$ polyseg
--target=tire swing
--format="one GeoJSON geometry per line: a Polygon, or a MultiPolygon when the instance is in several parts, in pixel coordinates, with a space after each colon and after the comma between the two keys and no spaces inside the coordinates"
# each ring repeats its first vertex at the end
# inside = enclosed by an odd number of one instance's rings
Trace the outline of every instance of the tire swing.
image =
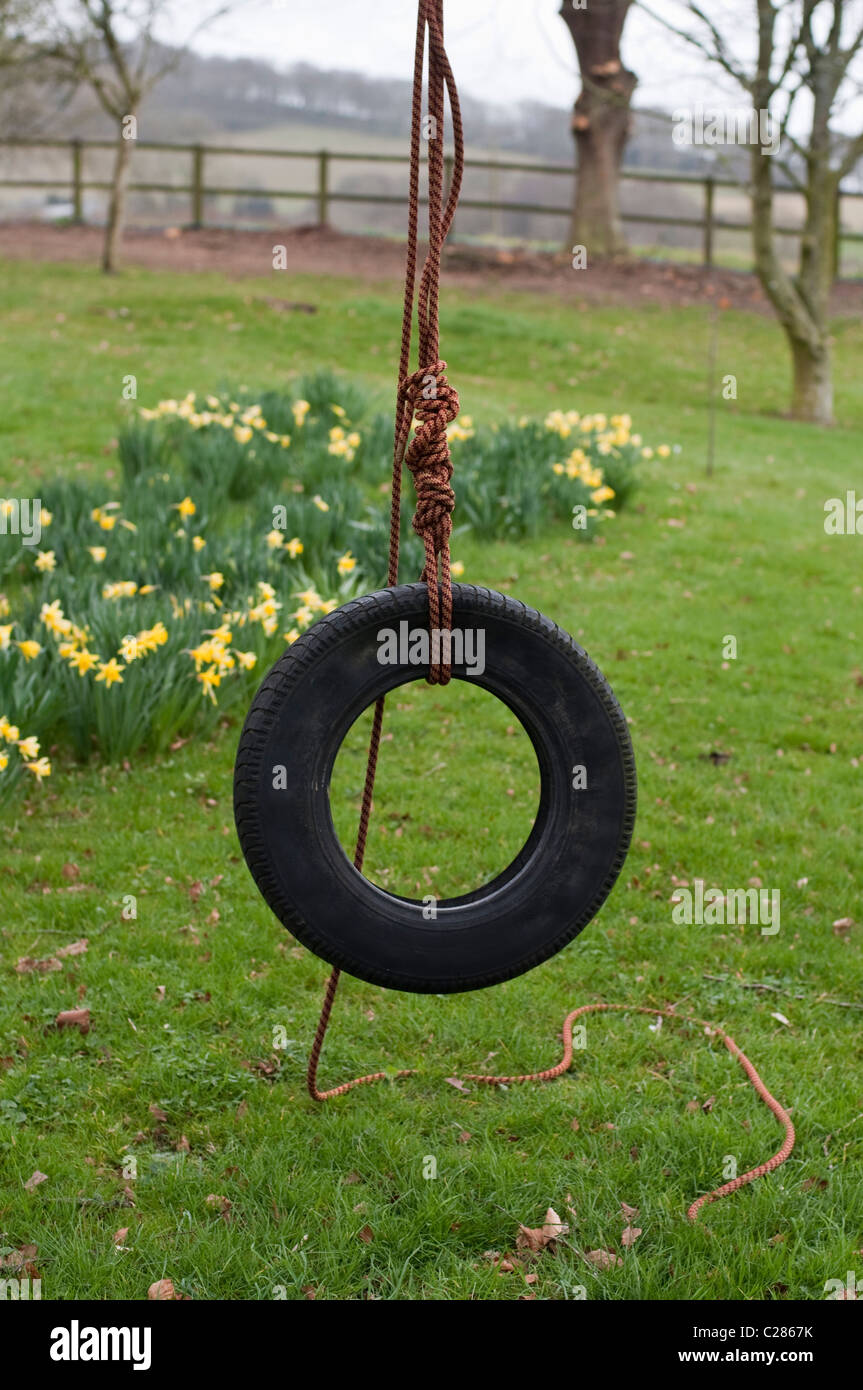
{"type": "MultiPolygon", "coordinates": [[[[419,0],[412,106],[408,241],[394,446],[387,588],[356,599],[318,620],[277,661],[256,693],[241,734],[234,772],[235,819],[242,850],[257,886],[276,917],[297,939],[332,967],[308,1064],[307,1087],[316,1102],[388,1076],[375,1072],[322,1092],[317,1085],[317,1069],[341,971],[379,986],[417,993],[449,993],[481,989],[518,976],[560,952],[594,917],[614,885],[626,858],[636,815],[636,769],[626,721],[608,683],[578,644],[552,620],[504,594],[451,581],[449,544],[454,496],[446,427],[458,414],[458,399],[439,357],[438,294],[441,252],[458,200],[464,163],[461,113],[443,41],[443,0],[419,0]],[[386,695],[418,676],[404,649],[428,630],[428,683],[444,685],[454,678],[481,685],[511,708],[531,739],[541,774],[540,804],[527,843],[504,871],[476,891],[438,902],[429,921],[422,901],[389,893],[362,876],[386,695]],[[337,838],[329,805],[330,778],[339,748],[354,720],[373,703],[374,711],[356,849],[351,863],[337,838]],[[428,140],[429,238],[417,299],[418,369],[409,371],[417,257],[423,69],[428,31],[428,112],[435,137],[428,140]],[[425,544],[425,563],[419,583],[398,584],[402,465],[411,470],[418,498],[412,525],[425,544]],[[448,95],[455,139],[450,191],[444,203],[444,87],[448,95]],[[479,676],[461,659],[482,632],[486,668],[479,676]],[[399,634],[397,661],[381,660],[382,635],[399,634]],[[287,786],[273,772],[287,768],[287,786]]],[[[785,1160],[795,1141],[791,1121],[730,1037],[704,1024],[725,1043],[786,1129],[785,1145],[772,1159],[693,1203],[688,1214],[693,1219],[702,1204],[753,1180],[785,1160]]],[[[468,1075],[467,1080],[488,1084],[551,1080],[567,1071],[572,1059],[572,1023],[582,1013],[614,1010],[677,1017],[670,1011],[596,1002],[570,1012],[563,1025],[564,1056],[554,1068],[515,1077],[468,1075]]]]}
{"type": "Polygon", "coordinates": [[[462,117],[442,37],[442,0],[420,0],[412,119],[409,234],[394,454],[388,588],[356,599],[320,619],[286,651],[263,681],[246,719],[235,764],[235,812],[240,841],[252,875],[272,911],[297,939],[330,964],[372,984],[418,993],[446,993],[483,988],[522,974],[561,950],[595,915],[617,879],[629,846],[636,809],[636,768],[625,719],[604,677],[574,640],[547,618],[502,593],[451,582],[449,544],[454,500],[446,427],[458,413],[458,398],[439,359],[437,308],[441,250],[456,207],[463,169],[462,117]],[[408,638],[427,636],[427,681],[443,685],[453,678],[481,685],[509,706],[531,738],[542,778],[538,813],[527,842],[508,868],[473,893],[439,901],[432,921],[423,902],[395,895],[373,884],[361,874],[385,696],[423,671],[408,660],[408,638]],[[329,805],[330,778],[338,751],[352,723],[373,703],[375,714],[356,854],[351,864],[337,838],[329,805]],[[409,372],[417,241],[423,57],[426,25],[429,33],[429,111],[442,137],[445,84],[449,92],[455,150],[451,188],[443,206],[443,138],[429,140],[429,247],[418,291],[419,368],[409,372]],[[425,542],[425,566],[419,583],[398,584],[400,487],[403,462],[413,474],[418,499],[412,526],[425,542]],[[483,640],[486,664],[482,676],[468,671],[461,658],[483,640]],[[381,633],[394,634],[397,660],[382,661],[381,633]],[[586,769],[586,789],[574,775],[577,766],[586,769]],[[288,785],[273,772],[286,767],[288,785]],[[414,416],[420,422],[408,446],[414,416]]]}

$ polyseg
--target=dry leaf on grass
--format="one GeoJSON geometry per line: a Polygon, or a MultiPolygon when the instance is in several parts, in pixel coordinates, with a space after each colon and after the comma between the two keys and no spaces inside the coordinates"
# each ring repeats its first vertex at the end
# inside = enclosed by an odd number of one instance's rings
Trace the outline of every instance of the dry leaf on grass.
{"type": "Polygon", "coordinates": [[[517,1249],[539,1252],[551,1247],[553,1250],[556,1240],[569,1234],[569,1226],[563,1222],[554,1210],[548,1207],[542,1228],[531,1229],[520,1224],[516,1244],[517,1249]]]}
{"type": "Polygon", "coordinates": [[[129,1227],[117,1229],[112,1238],[115,1245],[123,1245],[129,1232],[129,1227]]]}
{"type": "Polygon", "coordinates": [[[632,1246],[642,1233],[643,1229],[627,1225],[623,1231],[621,1237],[621,1244],[624,1248],[628,1248],[632,1246]]]}
{"type": "Polygon", "coordinates": [[[149,1287],[147,1297],[151,1301],[175,1301],[188,1300],[189,1296],[177,1291],[172,1280],[168,1277],[155,1282],[149,1287]]]}
{"type": "Polygon", "coordinates": [[[55,1020],[56,1026],[61,1028],[66,1027],[78,1028],[82,1034],[87,1034],[90,1029],[90,1009],[73,1009],[58,1013],[55,1020]]]}
{"type": "Polygon", "coordinates": [[[0,1254],[0,1270],[14,1276],[36,1278],[40,1277],[34,1263],[38,1248],[36,1244],[26,1244],[4,1256],[0,1254]]]}
{"type": "Polygon", "coordinates": [[[87,952],[89,943],[87,938],[83,938],[57,950],[56,954],[60,959],[77,956],[87,952]]]}
{"type": "Polygon", "coordinates": [[[615,1252],[608,1250],[596,1250],[587,1252],[584,1256],[585,1260],[594,1265],[597,1269],[604,1270],[622,1266],[623,1260],[615,1252]]]}
{"type": "Polygon", "coordinates": [[[622,1201],[620,1203],[621,1213],[629,1222],[637,1219],[640,1210],[636,1207],[633,1207],[622,1201]]]}
{"type": "Polygon", "coordinates": [[[224,1215],[230,1211],[232,1206],[230,1199],[223,1195],[211,1193],[207,1195],[205,1200],[207,1206],[218,1211],[224,1215]]]}
{"type": "Polygon", "coordinates": [[[38,1186],[48,1180],[48,1176],[37,1169],[33,1173],[29,1179],[24,1184],[25,1190],[32,1192],[38,1186]]]}
{"type": "Polygon", "coordinates": [[[460,1079],[455,1077],[445,1078],[446,1082],[463,1093],[468,1094],[469,1090],[460,1079]]]}
{"type": "Polygon", "coordinates": [[[19,959],[16,966],[16,973],[22,974],[35,973],[48,973],[62,970],[62,962],[54,956],[40,959],[25,957],[19,959]]]}
{"type": "Polygon", "coordinates": [[[358,1233],[358,1238],[365,1243],[371,1243],[374,1239],[374,1234],[372,1229],[367,1223],[358,1233]]]}

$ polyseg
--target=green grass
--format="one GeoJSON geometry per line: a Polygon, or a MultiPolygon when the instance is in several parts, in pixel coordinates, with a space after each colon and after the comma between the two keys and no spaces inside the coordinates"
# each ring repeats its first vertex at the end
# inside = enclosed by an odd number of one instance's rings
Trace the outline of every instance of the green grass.
{"type": "MultiPolygon", "coordinates": [[[[0,1247],[36,1243],[44,1297],[140,1298],[164,1274],[196,1298],[351,1298],[567,1298],[581,1286],[590,1298],[822,1298],[824,1281],[859,1267],[863,1156],[860,1086],[861,664],[860,538],[824,536],[823,500],[859,485],[863,326],[837,322],[837,430],[827,433],[784,422],[788,368],[780,333],[768,319],[724,315],[718,370],[738,376],[738,401],[720,404],[716,473],[704,478],[706,317],[698,310],[585,308],[509,295],[471,301],[445,293],[441,341],[465,410],[485,419],[562,407],[629,412],[646,438],[682,443],[682,454],[647,466],[640,494],[592,548],[559,525],[529,544],[462,542],[467,579],[516,593],[572,630],[608,675],[630,719],[640,776],[640,816],[627,869],[598,918],[566,951],[530,975],[486,993],[440,999],[397,994],[345,979],[322,1063],[324,1085],[376,1068],[416,1067],[419,1074],[314,1107],[302,1078],[327,967],[286,936],[257,896],[239,853],[231,816],[231,764],[240,724],[230,716],[207,742],[121,768],[58,764],[42,792],[4,811],[0,1053],[14,1064],[0,1074],[0,1247]],[[476,1069],[517,1072],[551,1064],[565,1011],[593,999],[689,1010],[726,1026],[795,1118],[798,1146],[786,1166],[686,1223],[692,1197],[721,1183],[727,1154],[744,1170],[777,1149],[782,1134],[723,1047],[687,1023],[653,1032],[637,1013],[587,1019],[587,1046],[558,1083],[462,1093],[445,1080],[476,1069]],[[674,926],[669,901],[677,878],[730,888],[756,877],[782,893],[782,930],[674,926]],[[549,1204],[573,1227],[564,1247],[537,1260],[530,1289],[518,1273],[498,1275],[483,1252],[513,1250],[519,1222],[539,1226],[549,1204]],[[579,1253],[621,1243],[620,1200],[639,1208],[640,1237],[617,1269],[600,1274],[579,1253]],[[18,957],[44,957],[86,935],[90,948],[51,974],[15,974],[18,957]],[[88,1035],[53,1027],[57,1011],[82,1005],[93,1012],[88,1035]],[[722,640],[735,634],[739,657],[722,669],[722,640]],[[49,1179],[28,1193],[23,1185],[37,1167],[49,1179]],[[831,929],[844,916],[858,919],[847,935],[831,929]],[[227,1221],[207,1195],[231,1200],[227,1221]],[[122,918],[130,894],[138,917],[122,918]]],[[[36,475],[117,468],[109,445],[122,419],[122,374],[136,372],[140,404],[226,381],[275,381],[319,363],[339,367],[390,396],[398,320],[397,294],[336,280],[292,280],[284,295],[318,303],[317,316],[278,315],[255,300],[273,284],[131,273],[107,285],[86,269],[14,265],[2,291],[5,494],[36,475]]],[[[416,689],[392,711],[368,867],[394,884],[479,882],[523,835],[536,777],[516,735],[468,727],[465,689],[416,689]]],[[[361,742],[346,747],[332,799],[343,834],[356,811],[361,742]]]]}

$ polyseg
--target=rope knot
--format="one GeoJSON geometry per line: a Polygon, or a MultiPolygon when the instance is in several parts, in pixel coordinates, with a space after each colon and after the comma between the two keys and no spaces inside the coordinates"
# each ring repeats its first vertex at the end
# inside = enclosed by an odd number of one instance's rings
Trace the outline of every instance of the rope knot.
{"type": "Polygon", "coordinates": [[[459,406],[458,392],[448,382],[445,375],[446,362],[437,361],[432,365],[419,369],[405,378],[401,394],[408,419],[415,416],[419,422],[405,454],[405,463],[413,475],[417,500],[412,526],[425,542],[427,554],[438,555],[447,547],[451,531],[451,515],[456,501],[450,482],[453,470],[447,437],[447,426],[457,417],[459,406]]]}

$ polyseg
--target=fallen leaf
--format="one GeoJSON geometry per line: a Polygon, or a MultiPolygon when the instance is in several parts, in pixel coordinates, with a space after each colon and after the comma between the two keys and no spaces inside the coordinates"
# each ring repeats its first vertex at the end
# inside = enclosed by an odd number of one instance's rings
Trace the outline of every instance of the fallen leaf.
{"type": "Polygon", "coordinates": [[[4,1256],[0,1254],[0,1270],[5,1270],[12,1274],[27,1274],[31,1278],[38,1277],[35,1272],[35,1267],[32,1263],[37,1254],[38,1247],[34,1244],[26,1244],[4,1256]]]}
{"type": "Polygon", "coordinates": [[[168,1122],[168,1116],[157,1104],[151,1103],[149,1107],[149,1112],[158,1122],[163,1123],[168,1122]]]}
{"type": "Polygon", "coordinates": [[[55,957],[37,959],[29,957],[23,957],[18,960],[16,967],[16,973],[22,974],[33,973],[48,973],[62,970],[62,962],[55,957]]]}
{"type": "Polygon", "coordinates": [[[777,1011],[771,1012],[771,1017],[786,1026],[791,1026],[790,1022],[784,1015],[777,1011]]]}
{"type": "Polygon", "coordinates": [[[130,1229],[126,1227],[116,1231],[112,1239],[114,1243],[120,1245],[124,1243],[130,1229]]]}
{"type": "Polygon", "coordinates": [[[854,925],[853,919],[849,917],[844,917],[834,921],[832,925],[833,934],[839,937],[846,936],[854,925]]]}
{"type": "Polygon", "coordinates": [[[637,1219],[639,1212],[639,1208],[630,1206],[621,1200],[620,1206],[622,1215],[629,1221],[637,1219]]]}
{"type": "Polygon", "coordinates": [[[621,1237],[621,1244],[624,1248],[628,1248],[632,1246],[642,1233],[643,1229],[627,1225],[623,1231],[621,1237]]]}
{"type": "Polygon", "coordinates": [[[358,1232],[359,1239],[366,1243],[371,1243],[374,1239],[374,1234],[371,1227],[367,1224],[358,1232]]]}
{"type": "Polygon", "coordinates": [[[173,1281],[169,1278],[163,1278],[149,1286],[147,1297],[149,1301],[180,1301],[189,1297],[176,1291],[173,1281]]]}
{"type": "Polygon", "coordinates": [[[61,872],[64,878],[68,880],[76,880],[80,875],[80,870],[78,865],[74,863],[68,862],[63,864],[61,872]]]}
{"type": "Polygon", "coordinates": [[[615,1252],[607,1250],[593,1250],[585,1253],[584,1258],[598,1269],[603,1270],[622,1266],[623,1262],[621,1258],[615,1252]]]}
{"type": "Polygon", "coordinates": [[[207,1206],[218,1210],[222,1215],[231,1210],[232,1204],[229,1198],[223,1195],[210,1193],[205,1200],[207,1206]]]}
{"type": "Polygon", "coordinates": [[[33,1173],[29,1179],[24,1184],[25,1190],[32,1191],[42,1183],[48,1180],[48,1176],[37,1169],[33,1173]]]}
{"type": "Polygon", "coordinates": [[[710,1096],[706,1101],[702,1103],[701,1108],[703,1112],[708,1113],[712,1112],[715,1102],[715,1096],[710,1096]]]}
{"type": "Polygon", "coordinates": [[[554,1210],[548,1207],[542,1228],[531,1229],[520,1224],[516,1243],[517,1249],[538,1252],[554,1246],[556,1240],[569,1234],[569,1226],[563,1222],[554,1210]]]}
{"type": "Polygon", "coordinates": [[[445,1078],[447,1084],[451,1085],[462,1093],[469,1094],[469,1088],[465,1086],[461,1080],[455,1077],[445,1078]]]}
{"type": "Polygon", "coordinates": [[[88,949],[88,938],[83,938],[57,950],[56,955],[60,958],[74,957],[86,953],[88,949]]]}
{"type": "Polygon", "coordinates": [[[75,1009],[59,1012],[54,1023],[59,1027],[77,1027],[83,1035],[90,1031],[90,1009],[75,1009]]]}

